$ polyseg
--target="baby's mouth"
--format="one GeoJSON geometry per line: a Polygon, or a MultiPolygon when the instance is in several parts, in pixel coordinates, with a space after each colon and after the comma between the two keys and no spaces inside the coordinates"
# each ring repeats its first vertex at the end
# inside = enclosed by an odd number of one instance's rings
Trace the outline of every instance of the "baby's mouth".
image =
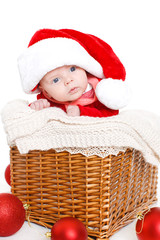
{"type": "Polygon", "coordinates": [[[79,88],[80,87],[76,87],[72,88],[69,92],[70,94],[74,94],[74,93],[78,92],[79,88]]]}

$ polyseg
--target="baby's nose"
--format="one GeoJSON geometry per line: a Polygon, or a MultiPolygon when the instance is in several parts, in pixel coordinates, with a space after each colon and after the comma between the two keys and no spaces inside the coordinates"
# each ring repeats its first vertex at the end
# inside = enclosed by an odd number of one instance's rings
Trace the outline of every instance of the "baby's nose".
{"type": "Polygon", "coordinates": [[[70,84],[73,80],[74,79],[68,78],[65,80],[65,85],[66,85],[70,84]]]}

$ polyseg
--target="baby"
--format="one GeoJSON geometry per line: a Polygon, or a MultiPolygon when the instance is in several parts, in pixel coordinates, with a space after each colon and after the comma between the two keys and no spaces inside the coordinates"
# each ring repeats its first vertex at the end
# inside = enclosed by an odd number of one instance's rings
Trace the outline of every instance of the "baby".
{"type": "Polygon", "coordinates": [[[58,107],[65,111],[68,116],[73,116],[110,117],[119,113],[119,109],[123,107],[127,104],[129,91],[125,82],[125,77],[126,73],[124,67],[109,45],[102,40],[92,35],[79,32],[75,30],[69,29],[54,30],[50,29],[41,29],[34,34],[26,50],[18,59],[18,64],[23,88],[26,93],[39,93],[37,96],[37,100],[29,105],[33,110],[40,110],[49,107],[58,107]]]}
{"type": "Polygon", "coordinates": [[[109,109],[101,104],[96,98],[94,89],[95,85],[99,82],[98,79],[88,74],[87,74],[85,70],[79,67],[70,65],[66,65],[55,69],[47,73],[40,81],[38,87],[41,93],[38,97],[40,99],[30,104],[30,107],[35,110],[41,110],[41,109],[53,106],[58,106],[62,108],[66,112],[68,116],[78,116],[82,115],[97,116],[101,117],[104,116],[109,116],[118,114],[118,111],[109,109]]]}

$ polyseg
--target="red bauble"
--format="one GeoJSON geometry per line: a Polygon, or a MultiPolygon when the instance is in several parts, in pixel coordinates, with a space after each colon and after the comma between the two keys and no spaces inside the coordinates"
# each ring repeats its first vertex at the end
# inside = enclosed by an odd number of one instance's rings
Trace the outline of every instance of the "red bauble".
{"type": "Polygon", "coordinates": [[[3,237],[9,236],[17,232],[22,226],[25,220],[25,210],[21,201],[15,196],[11,194],[7,193],[1,193],[0,196],[0,236],[3,237]]]}
{"type": "Polygon", "coordinates": [[[87,230],[86,229],[82,222],[75,218],[71,217],[65,217],[56,222],[52,228],[51,233],[51,240],[87,240],[88,238],[87,230]]]}
{"type": "Polygon", "coordinates": [[[5,178],[7,183],[11,186],[10,172],[10,164],[9,164],[6,169],[5,172],[5,178]]]}
{"type": "Polygon", "coordinates": [[[159,207],[155,207],[146,211],[138,218],[141,218],[137,220],[136,227],[136,233],[139,240],[160,240],[160,209],[159,207]]]}

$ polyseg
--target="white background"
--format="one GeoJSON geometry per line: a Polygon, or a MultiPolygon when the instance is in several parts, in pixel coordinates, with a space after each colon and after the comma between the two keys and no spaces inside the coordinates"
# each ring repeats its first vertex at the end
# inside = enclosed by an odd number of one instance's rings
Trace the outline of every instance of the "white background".
{"type": "MultiPolygon", "coordinates": [[[[25,1],[17,0],[0,1],[0,96],[0,112],[7,102],[16,99],[24,99],[30,102],[36,98],[35,96],[26,95],[22,90],[17,65],[17,58],[26,47],[35,31],[42,28],[50,28],[54,29],[67,28],[72,28],[84,32],[96,35],[109,43],[124,65],[127,73],[127,80],[133,92],[132,99],[126,109],[141,109],[150,111],[160,115],[160,110],[159,106],[160,100],[160,36],[159,32],[160,26],[160,6],[158,0],[136,0],[132,1],[124,0],[98,0],[100,1],[88,0],[75,1],[73,0],[60,0],[54,1],[29,0],[25,1]]],[[[6,192],[11,191],[4,179],[4,171],[9,162],[9,149],[7,145],[6,136],[3,127],[2,122],[0,122],[0,192],[6,192]]],[[[26,222],[22,229],[16,234],[8,238],[4,238],[0,237],[0,239],[13,239],[33,240],[45,239],[43,233],[47,230],[33,224],[31,229],[26,222]]],[[[135,222],[120,231],[111,238],[111,240],[129,240],[137,240],[134,229],[135,222]]]]}

